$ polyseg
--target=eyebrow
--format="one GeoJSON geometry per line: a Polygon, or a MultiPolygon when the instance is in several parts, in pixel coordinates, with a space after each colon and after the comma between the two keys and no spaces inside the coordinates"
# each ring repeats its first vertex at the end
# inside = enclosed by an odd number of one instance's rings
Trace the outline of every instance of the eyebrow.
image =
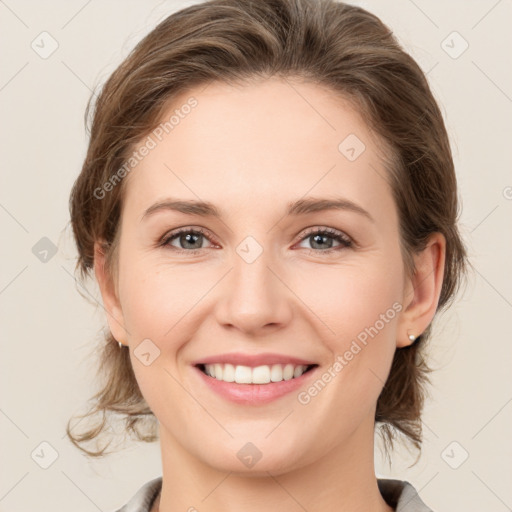
{"type": "MultiPolygon", "coordinates": [[[[363,208],[357,204],[345,198],[336,198],[332,199],[308,197],[287,204],[286,216],[298,216],[322,211],[335,210],[345,210],[360,214],[372,222],[375,222],[372,216],[363,208]]],[[[141,222],[147,218],[160,211],[174,211],[202,217],[207,217],[222,218],[222,215],[216,206],[209,202],[193,200],[180,200],[169,198],[158,202],[149,207],[144,213],[141,218],[141,222]]]]}

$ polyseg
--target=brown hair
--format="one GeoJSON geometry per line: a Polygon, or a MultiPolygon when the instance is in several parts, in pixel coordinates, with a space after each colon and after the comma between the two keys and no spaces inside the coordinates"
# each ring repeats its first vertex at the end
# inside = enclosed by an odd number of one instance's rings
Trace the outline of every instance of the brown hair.
{"type": "MultiPolygon", "coordinates": [[[[94,241],[101,241],[105,252],[107,273],[115,279],[121,208],[126,179],[98,199],[98,190],[122,168],[135,144],[155,128],[172,99],[193,87],[215,81],[231,83],[274,76],[297,77],[328,88],[347,99],[389,148],[387,169],[399,215],[402,252],[407,272],[414,273],[412,254],[423,249],[431,233],[440,232],[446,237],[445,270],[438,310],[445,308],[453,299],[466,269],[466,251],[457,227],[459,211],[456,179],[449,141],[441,113],[420,67],[401,47],[389,29],[374,15],[361,8],[330,0],[212,0],[186,8],[167,17],[139,43],[106,82],[96,100],[87,155],[70,196],[71,221],[79,255],[77,265],[84,279],[94,267],[94,241]]],[[[110,332],[102,336],[99,372],[105,383],[93,398],[90,410],[81,419],[100,414],[101,418],[81,434],[72,434],[69,421],[66,429],[69,440],[90,456],[103,456],[106,447],[95,451],[85,449],[81,444],[96,438],[108,429],[108,419],[118,413],[124,421],[126,429],[140,440],[156,440],[156,420],[140,391],[131,366],[128,350],[120,350],[110,332]]],[[[420,452],[422,438],[421,415],[429,369],[422,355],[431,332],[432,323],[411,346],[396,349],[389,377],[378,399],[375,419],[387,447],[393,447],[393,438],[401,431],[420,452]]],[[[92,96],[85,113],[88,117],[91,105],[92,96]]]]}

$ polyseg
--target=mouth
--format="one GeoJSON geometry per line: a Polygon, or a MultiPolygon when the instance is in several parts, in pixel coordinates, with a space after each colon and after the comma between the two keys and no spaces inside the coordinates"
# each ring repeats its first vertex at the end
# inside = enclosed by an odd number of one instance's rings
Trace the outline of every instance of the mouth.
{"type": "Polygon", "coordinates": [[[211,364],[200,364],[194,365],[205,375],[213,379],[227,383],[244,384],[263,385],[298,379],[318,366],[317,364],[304,365],[291,363],[254,366],[255,367],[226,363],[215,363],[211,364]]]}
{"type": "Polygon", "coordinates": [[[286,396],[290,399],[300,388],[307,386],[318,372],[319,365],[313,360],[304,359],[287,354],[269,353],[252,354],[240,352],[229,353],[206,356],[191,363],[197,384],[200,388],[204,387],[215,395],[232,403],[252,406],[263,405],[286,396]]]}

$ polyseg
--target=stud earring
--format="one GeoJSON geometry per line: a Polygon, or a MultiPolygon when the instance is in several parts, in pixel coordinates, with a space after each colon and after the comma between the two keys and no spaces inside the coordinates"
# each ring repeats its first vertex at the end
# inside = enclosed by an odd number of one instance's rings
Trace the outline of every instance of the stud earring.
{"type": "Polygon", "coordinates": [[[124,345],[119,341],[118,342],[119,348],[122,349],[124,345]]]}
{"type": "Polygon", "coordinates": [[[411,334],[408,336],[410,341],[413,342],[416,340],[416,336],[415,336],[412,334],[411,334]]]}

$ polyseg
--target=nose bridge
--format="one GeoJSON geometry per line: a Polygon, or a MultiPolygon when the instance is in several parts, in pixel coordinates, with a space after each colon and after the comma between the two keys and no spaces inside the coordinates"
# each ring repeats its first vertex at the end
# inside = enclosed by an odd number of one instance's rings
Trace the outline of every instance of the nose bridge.
{"type": "Polygon", "coordinates": [[[255,294],[264,295],[271,292],[274,283],[272,282],[275,278],[269,268],[272,266],[270,250],[256,247],[254,242],[248,241],[244,241],[236,248],[236,255],[233,256],[233,262],[234,266],[232,280],[233,289],[234,293],[239,294],[243,297],[248,292],[255,294]]]}
{"type": "Polygon", "coordinates": [[[236,247],[232,257],[232,270],[226,280],[225,287],[219,302],[217,310],[220,322],[235,325],[242,330],[254,330],[269,324],[279,324],[286,321],[289,308],[287,296],[287,289],[276,276],[274,268],[279,266],[272,256],[273,252],[269,249],[264,248],[263,242],[258,242],[254,237],[248,236],[236,247]]]}

